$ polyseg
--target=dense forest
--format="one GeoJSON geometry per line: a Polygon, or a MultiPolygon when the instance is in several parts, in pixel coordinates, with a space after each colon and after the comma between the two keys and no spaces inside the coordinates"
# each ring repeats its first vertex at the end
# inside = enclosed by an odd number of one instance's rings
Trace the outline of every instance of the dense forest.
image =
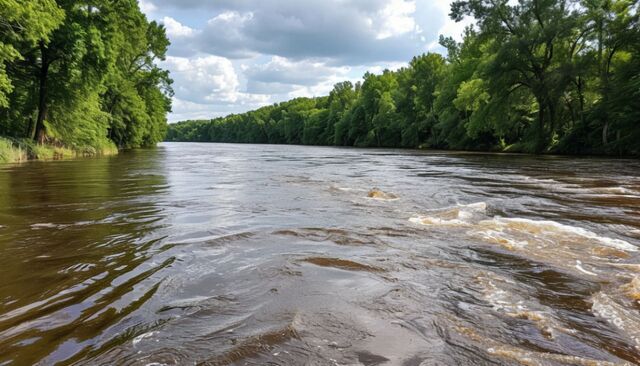
{"type": "Polygon", "coordinates": [[[467,16],[475,18],[475,25],[466,29],[462,43],[441,36],[440,43],[447,51],[447,57],[432,53],[416,57],[405,68],[376,75],[367,73],[359,83],[344,82],[337,84],[327,97],[300,98],[246,113],[203,121],[188,121],[169,126],[168,141],[196,141],[389,147],[460,149],[546,153],[640,155],[640,41],[639,4],[638,0],[518,0],[470,0],[453,2],[450,16],[458,21],[467,16]]]}
{"type": "Polygon", "coordinates": [[[8,145],[32,147],[34,152],[45,151],[36,147],[44,145],[62,147],[85,154],[113,151],[117,148],[128,148],[153,145],[164,138],[167,123],[166,116],[171,107],[172,83],[168,73],[157,66],[156,61],[164,58],[169,44],[164,27],[156,22],[149,22],[140,10],[137,0],[94,0],[88,1],[66,0],[0,0],[0,137],[0,150],[8,145]]]}

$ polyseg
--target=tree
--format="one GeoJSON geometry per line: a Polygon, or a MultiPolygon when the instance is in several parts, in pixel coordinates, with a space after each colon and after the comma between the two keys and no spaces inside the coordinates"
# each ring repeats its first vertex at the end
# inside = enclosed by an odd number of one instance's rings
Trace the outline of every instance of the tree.
{"type": "Polygon", "coordinates": [[[9,107],[9,101],[7,95],[13,91],[13,84],[6,71],[7,64],[24,58],[23,52],[40,44],[48,44],[52,31],[58,27],[64,18],[64,13],[53,0],[35,0],[26,2],[13,0],[0,0],[0,107],[9,107]]]}
{"type": "Polygon", "coordinates": [[[166,114],[171,111],[172,82],[167,71],[160,69],[156,64],[156,60],[164,60],[169,44],[164,27],[156,22],[148,22],[138,8],[137,4],[134,2],[120,10],[120,18],[116,24],[118,37],[116,43],[118,52],[115,63],[115,67],[105,80],[105,89],[102,94],[103,109],[110,114],[109,136],[118,146],[127,148],[153,145],[164,137],[166,122],[166,114]]]}
{"type": "Polygon", "coordinates": [[[147,20],[140,10],[136,0],[94,0],[88,1],[66,0],[35,0],[26,2],[11,0],[0,0],[0,114],[0,134],[31,138],[42,144],[46,140],[81,150],[86,147],[96,150],[106,147],[111,149],[114,141],[121,147],[132,147],[152,145],[163,138],[166,131],[166,114],[170,111],[171,81],[167,72],[156,65],[156,61],[164,58],[169,44],[163,26],[147,20]]]}
{"type": "Polygon", "coordinates": [[[474,16],[478,21],[481,36],[491,39],[493,57],[488,64],[485,71],[492,96],[499,99],[508,98],[510,94],[521,88],[527,88],[535,98],[538,111],[537,138],[535,151],[540,152],[545,148],[556,127],[558,104],[572,77],[566,74],[561,55],[568,54],[564,40],[570,36],[574,25],[570,2],[566,0],[522,0],[516,5],[512,5],[506,0],[471,0],[469,1],[457,1],[452,4],[452,18],[460,21],[464,15],[474,16]]]}
{"type": "Polygon", "coordinates": [[[434,128],[437,123],[437,118],[434,109],[436,87],[441,81],[445,60],[440,54],[430,53],[413,58],[408,67],[398,71],[399,86],[395,95],[398,107],[398,112],[402,115],[404,123],[402,127],[402,140],[401,145],[407,147],[417,147],[428,140],[433,141],[435,136],[434,128]]]}

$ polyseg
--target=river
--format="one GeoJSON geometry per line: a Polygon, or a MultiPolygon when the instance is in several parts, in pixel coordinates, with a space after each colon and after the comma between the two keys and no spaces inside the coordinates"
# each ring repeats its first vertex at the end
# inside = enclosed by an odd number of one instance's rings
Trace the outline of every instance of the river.
{"type": "Polygon", "coordinates": [[[129,151],[113,157],[0,166],[0,365],[59,364],[114,365],[265,365],[611,365],[640,363],[640,161],[632,160],[290,146],[162,143],[157,149],[129,151]]]}

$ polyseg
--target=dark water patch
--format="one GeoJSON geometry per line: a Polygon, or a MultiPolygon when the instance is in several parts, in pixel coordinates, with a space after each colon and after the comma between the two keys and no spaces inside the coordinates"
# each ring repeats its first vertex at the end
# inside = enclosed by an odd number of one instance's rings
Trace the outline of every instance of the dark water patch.
{"type": "Polygon", "coordinates": [[[364,264],[359,263],[354,261],[336,258],[318,257],[311,257],[301,260],[318,266],[325,267],[330,267],[347,270],[356,271],[379,272],[383,272],[384,270],[380,268],[364,264]]]}
{"type": "Polygon", "coordinates": [[[290,229],[280,230],[273,232],[274,235],[294,237],[315,242],[331,242],[339,245],[350,246],[375,245],[383,245],[383,243],[378,236],[372,233],[361,233],[356,231],[337,228],[304,228],[300,229],[290,229]]]}
{"type": "Polygon", "coordinates": [[[239,345],[235,345],[222,356],[207,360],[203,363],[210,365],[219,366],[234,364],[252,357],[254,357],[262,353],[267,353],[271,351],[274,346],[281,344],[290,340],[298,338],[297,331],[291,326],[260,334],[248,339],[241,341],[239,345]]]}

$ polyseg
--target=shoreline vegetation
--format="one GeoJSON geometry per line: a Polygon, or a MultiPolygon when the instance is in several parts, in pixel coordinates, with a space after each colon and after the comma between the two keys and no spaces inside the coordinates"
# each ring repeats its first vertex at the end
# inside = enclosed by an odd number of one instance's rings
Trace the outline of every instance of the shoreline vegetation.
{"type": "Polygon", "coordinates": [[[569,1],[545,1],[523,0],[516,3],[504,1],[492,2],[470,0],[453,2],[450,15],[456,22],[468,17],[475,19],[475,24],[465,30],[462,42],[440,36],[439,44],[447,50],[447,56],[429,53],[415,57],[407,66],[395,71],[386,70],[381,74],[366,73],[362,81],[337,83],[328,96],[295,99],[244,113],[206,120],[183,121],[169,126],[165,141],[254,143],[403,148],[583,155],[640,156],[640,2],[627,0],[569,1]]]}
{"type": "Polygon", "coordinates": [[[28,5],[18,0],[5,0],[0,8],[0,116],[0,162],[18,162],[30,159],[51,160],[80,156],[109,155],[123,149],[153,146],[164,138],[167,127],[167,114],[171,111],[172,83],[168,72],[156,64],[164,59],[170,43],[163,25],[147,19],[141,11],[137,0],[96,0],[89,3],[54,0],[29,0],[28,5]]]}
{"type": "Polygon", "coordinates": [[[13,139],[0,137],[0,164],[5,163],[21,163],[34,160],[45,161],[70,159],[74,158],[83,157],[106,156],[118,154],[118,149],[113,143],[98,147],[94,146],[88,146],[72,148],[61,145],[47,144],[39,144],[29,139],[13,139]]]}

